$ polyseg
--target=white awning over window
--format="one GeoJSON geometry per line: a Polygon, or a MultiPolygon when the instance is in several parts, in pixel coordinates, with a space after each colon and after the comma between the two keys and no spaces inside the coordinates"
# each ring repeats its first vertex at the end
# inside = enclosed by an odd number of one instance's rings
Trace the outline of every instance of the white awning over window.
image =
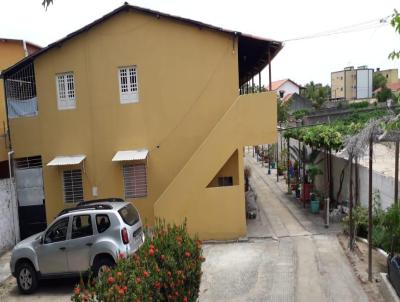
{"type": "Polygon", "coordinates": [[[81,163],[86,157],[86,155],[72,155],[68,156],[57,156],[46,165],[49,166],[58,166],[73,165],[77,165],[81,163]]]}
{"type": "Polygon", "coordinates": [[[133,150],[119,151],[115,154],[112,160],[114,162],[125,161],[129,161],[142,160],[146,159],[149,151],[146,149],[136,149],[138,150],[133,150]]]}

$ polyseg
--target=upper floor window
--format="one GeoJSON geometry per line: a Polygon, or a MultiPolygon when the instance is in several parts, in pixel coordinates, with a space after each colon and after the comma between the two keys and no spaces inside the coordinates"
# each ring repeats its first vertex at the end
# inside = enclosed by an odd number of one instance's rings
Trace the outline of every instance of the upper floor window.
{"type": "Polygon", "coordinates": [[[129,103],[133,103],[138,102],[138,87],[137,70],[136,66],[128,66],[126,67],[120,67],[118,75],[119,79],[120,99],[121,104],[129,103]]]}
{"type": "Polygon", "coordinates": [[[75,92],[74,75],[72,72],[56,74],[57,100],[58,108],[59,110],[70,109],[75,109],[76,107],[75,92]]]}

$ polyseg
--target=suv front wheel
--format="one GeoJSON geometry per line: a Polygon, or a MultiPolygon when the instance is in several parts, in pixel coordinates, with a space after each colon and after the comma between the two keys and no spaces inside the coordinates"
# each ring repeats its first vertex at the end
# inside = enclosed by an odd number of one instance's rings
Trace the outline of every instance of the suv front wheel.
{"type": "Polygon", "coordinates": [[[18,287],[22,294],[30,294],[34,292],[37,287],[38,283],[37,275],[35,270],[34,268],[30,263],[24,262],[17,266],[16,273],[18,287]]]}

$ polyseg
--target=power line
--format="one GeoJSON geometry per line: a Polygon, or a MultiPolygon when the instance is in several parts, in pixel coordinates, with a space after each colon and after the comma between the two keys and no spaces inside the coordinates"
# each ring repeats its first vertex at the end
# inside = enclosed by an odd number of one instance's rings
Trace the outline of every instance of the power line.
{"type": "Polygon", "coordinates": [[[390,15],[383,18],[370,20],[363,22],[345,26],[330,30],[320,32],[308,35],[293,38],[282,41],[285,42],[290,42],[302,40],[318,38],[328,36],[342,34],[349,33],[374,29],[381,27],[387,24],[387,20],[391,17],[390,15]]]}

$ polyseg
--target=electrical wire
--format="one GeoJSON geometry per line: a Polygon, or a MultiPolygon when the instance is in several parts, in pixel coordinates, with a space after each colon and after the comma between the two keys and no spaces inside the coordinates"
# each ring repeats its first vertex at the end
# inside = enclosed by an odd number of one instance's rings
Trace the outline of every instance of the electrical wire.
{"type": "Polygon", "coordinates": [[[329,30],[324,31],[308,35],[293,38],[282,41],[284,42],[290,42],[309,39],[313,39],[323,37],[334,35],[343,34],[362,31],[374,29],[387,25],[387,21],[390,15],[383,18],[375,19],[355,24],[340,27],[335,29],[329,30]]]}

